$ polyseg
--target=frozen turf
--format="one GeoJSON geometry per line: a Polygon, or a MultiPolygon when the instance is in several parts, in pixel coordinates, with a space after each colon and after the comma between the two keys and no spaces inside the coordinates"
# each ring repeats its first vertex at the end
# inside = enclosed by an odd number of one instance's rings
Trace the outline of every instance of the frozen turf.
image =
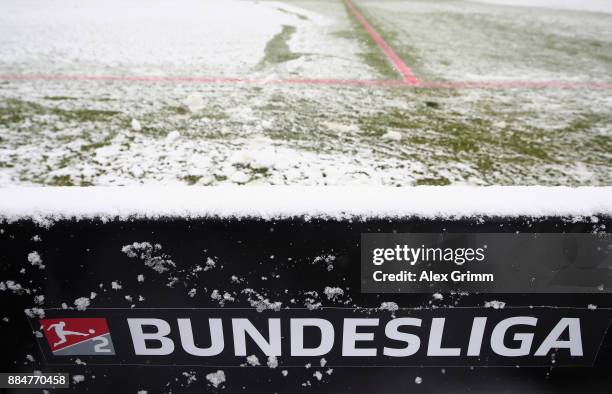
{"type": "MultiPolygon", "coordinates": [[[[564,80],[569,81],[602,81],[612,82],[612,13],[600,13],[571,10],[489,4],[463,1],[389,0],[364,0],[359,2],[366,16],[383,32],[387,33],[389,43],[424,77],[437,80],[502,81],[514,80],[535,81],[564,80]]],[[[581,1],[568,1],[575,4],[581,1]]]]}
{"type": "MultiPolygon", "coordinates": [[[[160,2],[80,2],[4,1],[0,7],[0,185],[123,185],[158,182],[195,185],[242,184],[330,185],[604,185],[612,183],[612,90],[535,88],[509,89],[417,89],[404,86],[357,86],[335,82],[400,79],[383,54],[341,1],[184,1],[170,6],[160,2]],[[200,81],[134,81],[133,77],[232,78],[220,84],[200,81]],[[277,80],[297,80],[296,84],[279,84],[277,80]],[[117,76],[116,81],[90,79],[117,76]]],[[[579,81],[612,82],[612,14],[455,1],[365,1],[355,2],[366,18],[420,78],[439,81],[579,81]]]]}

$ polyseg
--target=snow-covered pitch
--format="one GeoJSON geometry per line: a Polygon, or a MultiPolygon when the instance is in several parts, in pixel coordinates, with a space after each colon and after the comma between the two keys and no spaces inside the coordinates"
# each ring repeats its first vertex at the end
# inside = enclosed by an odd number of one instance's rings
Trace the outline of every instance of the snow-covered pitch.
{"type": "Polygon", "coordinates": [[[280,1],[223,0],[129,0],[7,0],[0,2],[0,185],[113,186],[163,183],[169,185],[360,185],[383,186],[455,185],[537,185],[596,186],[612,184],[612,11],[605,0],[485,0],[481,1],[361,0],[302,0],[280,1]],[[399,69],[414,74],[417,82],[405,85],[399,69]]]}

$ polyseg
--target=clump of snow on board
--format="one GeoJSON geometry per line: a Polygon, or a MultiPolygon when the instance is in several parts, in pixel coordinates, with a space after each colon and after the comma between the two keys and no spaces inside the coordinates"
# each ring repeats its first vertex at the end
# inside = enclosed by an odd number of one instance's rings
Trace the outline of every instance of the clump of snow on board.
{"type": "Polygon", "coordinates": [[[332,287],[326,286],[324,290],[324,294],[326,295],[328,299],[333,301],[338,299],[342,297],[344,295],[344,291],[342,288],[336,287],[332,287]]]}
{"type": "Polygon", "coordinates": [[[41,258],[38,252],[34,251],[33,251],[28,254],[27,258],[30,263],[34,266],[36,266],[40,269],[44,269],[45,267],[41,258]]]}
{"type": "Polygon", "coordinates": [[[276,356],[269,356],[268,359],[267,363],[268,367],[272,369],[277,368],[279,364],[276,356]]]}
{"type": "Polygon", "coordinates": [[[257,366],[261,365],[259,360],[257,356],[255,355],[249,355],[251,356],[247,356],[246,360],[249,366],[257,366]]]}
{"type": "Polygon", "coordinates": [[[176,266],[174,262],[166,255],[161,252],[162,248],[161,244],[152,244],[148,242],[135,242],[132,244],[123,246],[121,250],[130,258],[138,258],[143,261],[145,265],[159,273],[165,272],[176,266]]]}
{"type": "Polygon", "coordinates": [[[218,387],[226,381],[226,376],[223,370],[217,370],[216,372],[210,373],[205,376],[207,380],[212,386],[216,388],[218,387]]]}
{"type": "Polygon", "coordinates": [[[506,304],[506,303],[502,301],[493,300],[491,301],[486,301],[484,305],[485,307],[486,308],[501,309],[505,308],[506,304]]]}
{"type": "Polygon", "coordinates": [[[77,310],[83,311],[87,309],[88,306],[89,308],[90,303],[90,299],[86,297],[79,297],[81,298],[77,298],[74,302],[75,307],[76,305],[77,310]]]}

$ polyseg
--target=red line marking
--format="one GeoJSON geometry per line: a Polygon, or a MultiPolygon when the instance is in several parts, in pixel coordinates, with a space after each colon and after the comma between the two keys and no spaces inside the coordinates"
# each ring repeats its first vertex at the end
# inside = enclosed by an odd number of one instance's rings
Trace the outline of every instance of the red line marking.
{"type": "Polygon", "coordinates": [[[344,0],[347,6],[362,25],[369,34],[372,39],[383,51],[394,68],[400,73],[404,82],[413,86],[418,86],[420,83],[419,79],[416,77],[412,71],[378,33],[368,22],[351,0],[344,0]]]}
{"type": "Polygon", "coordinates": [[[612,89],[612,82],[592,81],[522,81],[518,80],[510,81],[423,81],[418,79],[412,71],[367,21],[351,0],[345,0],[346,5],[360,22],[373,40],[383,51],[392,65],[402,76],[402,80],[369,80],[347,79],[316,79],[300,78],[288,79],[270,78],[216,77],[178,76],[103,75],[29,74],[0,74],[0,81],[91,81],[114,82],[150,82],[157,83],[162,82],[179,83],[257,85],[324,85],[401,87],[433,89],[573,89],[584,89],[603,90],[612,89]]]}
{"type": "Polygon", "coordinates": [[[404,84],[401,80],[355,80],[333,79],[268,79],[262,78],[258,79],[248,78],[224,77],[169,76],[147,76],[127,75],[123,76],[105,75],[63,75],[59,74],[55,75],[49,74],[7,74],[5,75],[0,75],[0,80],[7,81],[90,81],[121,82],[168,82],[208,84],[225,84],[264,85],[268,84],[273,85],[279,84],[298,85],[338,85],[361,86],[391,86],[404,84]]]}
{"type": "Polygon", "coordinates": [[[0,74],[0,81],[79,81],[124,82],[179,83],[215,84],[242,85],[314,85],[361,86],[394,87],[434,89],[557,89],[612,89],[612,82],[587,81],[583,82],[573,81],[419,81],[418,85],[409,83],[403,80],[355,80],[333,79],[263,79],[219,77],[171,76],[143,76],[131,75],[121,76],[105,75],[17,74],[0,74]]]}
{"type": "Polygon", "coordinates": [[[9,74],[5,75],[0,75],[0,80],[11,81],[80,81],[131,82],[179,82],[206,84],[246,84],[244,85],[287,84],[340,85],[373,85],[394,83],[398,84],[402,81],[376,80],[351,80],[329,79],[268,79],[262,78],[258,79],[234,77],[208,77],[186,76],[149,76],[127,75],[78,75],[46,74],[27,74],[23,75],[15,74],[9,74]]]}

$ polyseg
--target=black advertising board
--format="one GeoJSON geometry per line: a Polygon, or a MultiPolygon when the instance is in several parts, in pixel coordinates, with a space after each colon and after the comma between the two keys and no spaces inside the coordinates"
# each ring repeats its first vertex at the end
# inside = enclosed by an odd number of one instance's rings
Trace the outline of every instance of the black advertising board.
{"type": "MultiPolygon", "coordinates": [[[[453,234],[495,234],[503,236],[544,234],[548,237],[597,237],[607,242],[608,217],[572,222],[554,218],[497,218],[472,220],[396,219],[392,220],[208,219],[61,220],[45,226],[26,220],[1,224],[2,323],[3,372],[69,372],[71,390],[78,392],[200,392],[204,391],[247,392],[371,392],[377,388],[385,392],[450,392],[499,390],[577,392],[587,380],[590,392],[605,392],[611,383],[612,341],[607,332],[612,316],[612,307],[605,275],[593,275],[588,269],[601,270],[608,260],[566,247],[561,254],[573,256],[571,268],[583,272],[578,281],[589,289],[554,292],[480,292],[457,289],[423,292],[363,292],[362,237],[374,234],[401,234],[455,238],[453,234]]],[[[568,268],[567,264],[541,263],[552,271],[568,268]]]]}

